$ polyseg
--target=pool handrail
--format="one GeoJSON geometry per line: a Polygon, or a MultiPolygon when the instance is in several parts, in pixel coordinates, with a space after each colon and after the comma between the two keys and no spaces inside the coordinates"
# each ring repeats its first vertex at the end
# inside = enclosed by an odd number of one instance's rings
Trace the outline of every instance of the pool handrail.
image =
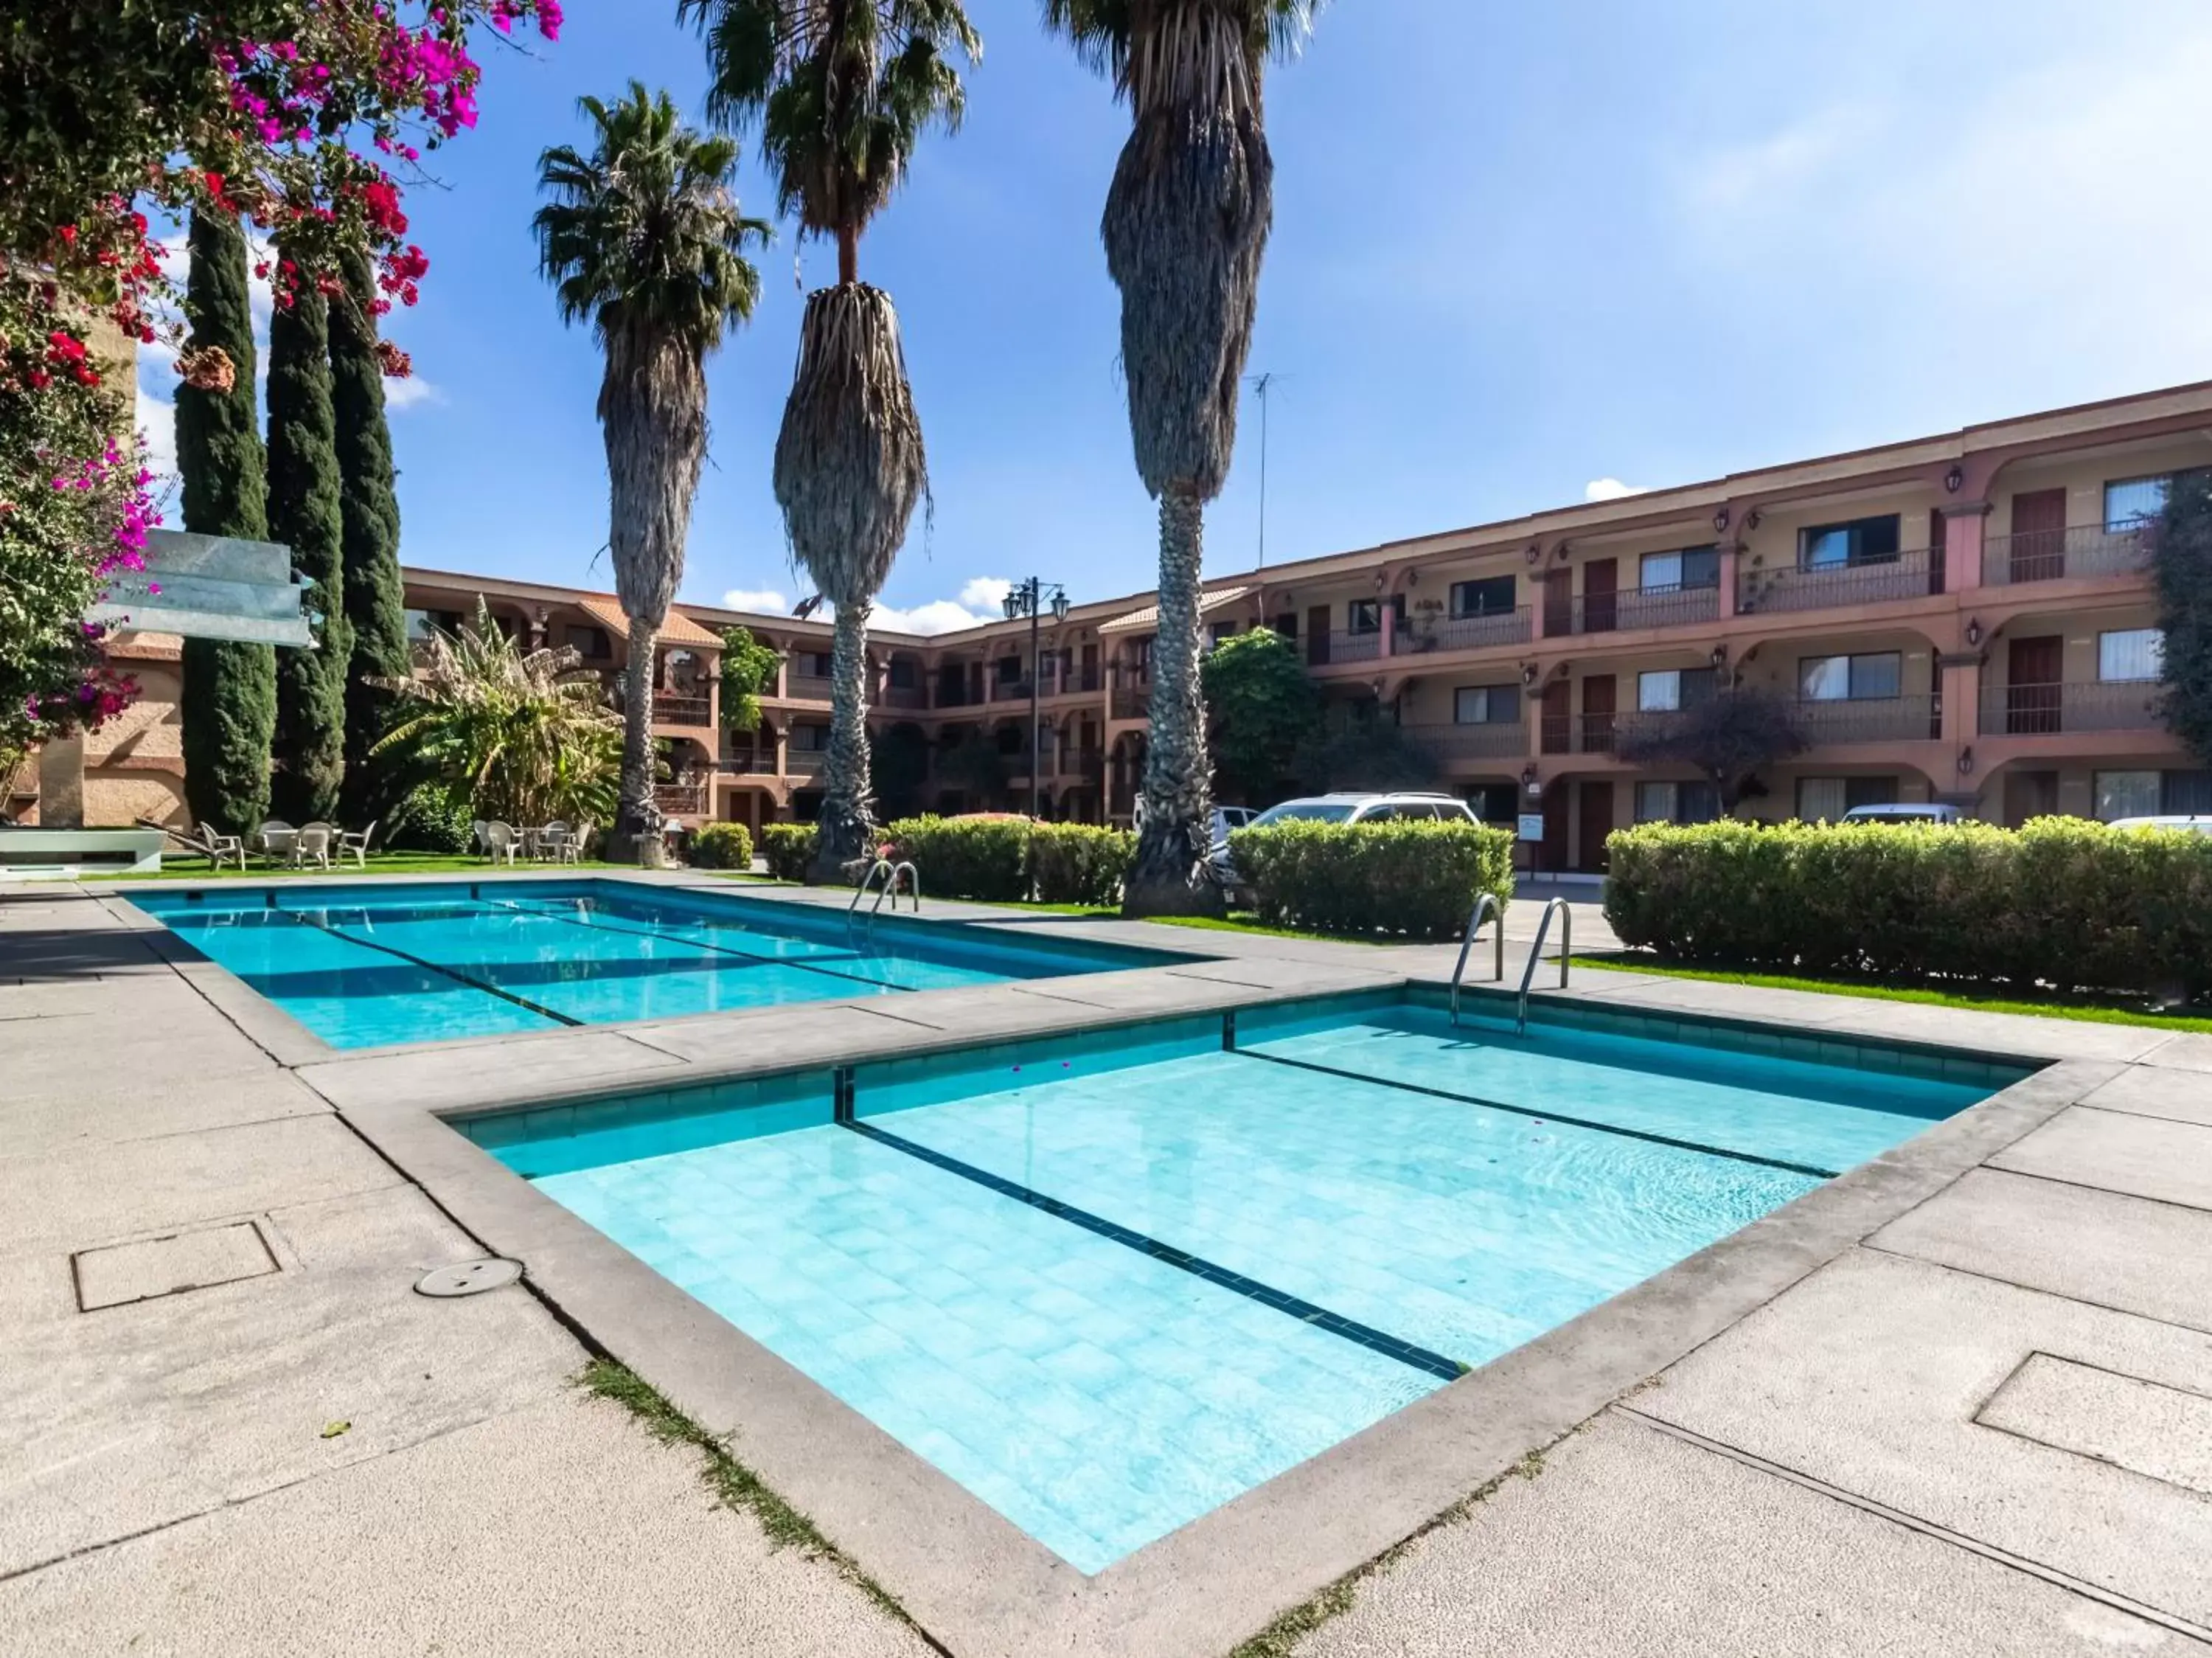
{"type": "Polygon", "coordinates": [[[878,856],[873,863],[862,881],[856,888],[848,909],[848,921],[856,918],[860,902],[872,889],[878,875],[887,876],[891,882],[896,880],[896,867],[887,858],[878,856]]]}
{"type": "Polygon", "coordinates": [[[1450,982],[1449,1000],[1451,1022],[1458,1024],[1462,981],[1470,954],[1486,913],[1495,921],[1493,979],[1502,984],[1504,972],[1504,942],[1502,910],[1494,893],[1486,891],[1479,894],[1472,909],[1450,982]]]}
{"type": "Polygon", "coordinates": [[[897,912],[896,896],[901,879],[905,878],[914,914],[918,915],[921,908],[921,891],[918,869],[912,860],[904,860],[894,866],[870,913],[872,917],[882,909],[885,899],[889,898],[893,914],[897,912]]]}
{"type": "Polygon", "coordinates": [[[1562,937],[1559,952],[1560,988],[1568,986],[1571,953],[1571,910],[1565,898],[1555,896],[1547,901],[1524,967],[1518,991],[1516,1033],[1525,1037],[1530,987],[1541,956],[1542,948],[1554,913],[1560,917],[1562,937]]]}

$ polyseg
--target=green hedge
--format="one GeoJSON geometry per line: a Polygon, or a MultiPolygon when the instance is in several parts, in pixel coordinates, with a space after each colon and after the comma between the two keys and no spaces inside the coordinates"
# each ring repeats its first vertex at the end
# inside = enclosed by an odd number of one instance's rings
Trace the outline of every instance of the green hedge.
{"type": "Polygon", "coordinates": [[[786,881],[804,881],[813,858],[816,832],[813,824],[773,824],[763,826],[760,850],[769,875],[786,881]]]}
{"type": "Polygon", "coordinates": [[[695,868],[750,870],[753,856],[753,848],[749,831],[744,824],[726,821],[713,821],[702,825],[686,838],[685,850],[689,863],[695,868]]]}
{"type": "Polygon", "coordinates": [[[1234,831],[1229,840],[1241,887],[1250,890],[1259,917],[1268,924],[1336,933],[1386,933],[1427,939],[1459,936],[1479,892],[1490,891],[1504,904],[1511,896],[1513,835],[1505,830],[1473,823],[1414,820],[1349,826],[1300,820],[1234,831]]]}
{"type": "Polygon", "coordinates": [[[1028,844],[1028,866],[1037,899],[1042,902],[1103,906],[1119,903],[1124,877],[1135,856],[1136,837],[1131,831],[1077,823],[1041,823],[1035,826],[1028,844]]]}
{"type": "Polygon", "coordinates": [[[896,858],[915,863],[925,894],[988,902],[1014,902],[1026,899],[1032,891],[1043,902],[1105,905],[1118,901],[1123,877],[1134,855],[1135,836],[1127,831],[1073,823],[1035,823],[1019,815],[977,815],[948,819],[927,815],[894,821],[884,832],[896,858]]]}
{"type": "Polygon", "coordinates": [[[2199,995],[2212,988],[2212,838],[2178,832],[2117,831],[2086,820],[2046,817],[2016,832],[1984,826],[1711,824],[1690,827],[1650,825],[1612,835],[1605,912],[1622,942],[1680,960],[1802,972],[2046,984],[2061,989],[2199,995]]]}

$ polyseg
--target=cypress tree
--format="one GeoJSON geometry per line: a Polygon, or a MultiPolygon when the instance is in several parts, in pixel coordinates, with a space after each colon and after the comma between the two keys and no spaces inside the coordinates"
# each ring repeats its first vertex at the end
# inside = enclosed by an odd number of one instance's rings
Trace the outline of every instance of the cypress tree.
{"type": "Polygon", "coordinates": [[[272,538],[291,546],[294,570],[311,583],[305,602],[320,619],[314,625],[317,649],[287,651],[277,666],[277,716],[272,795],[278,814],[297,823],[335,816],[344,771],[345,684],[351,657],[351,631],[343,604],[340,496],[329,348],[329,302],[312,283],[303,283],[287,305],[281,292],[270,328],[270,371],[268,392],[268,520],[272,538]]]}
{"type": "Polygon", "coordinates": [[[2162,678],[2166,687],[2166,716],[2170,727],[2201,763],[2212,764],[2212,472],[2192,468],[2175,477],[2154,536],[2154,572],[2160,600],[2160,624],[2164,634],[2162,678]]]}
{"type": "Polygon", "coordinates": [[[391,696],[364,683],[368,677],[401,678],[410,672],[398,551],[400,521],[374,309],[376,291],[368,259],[350,252],[343,258],[343,290],[331,301],[330,326],[337,458],[339,468],[344,611],[352,631],[351,658],[345,688],[345,811],[358,826],[385,814],[392,804],[392,767],[370,763],[368,753],[388,722],[391,696]]]}
{"type": "MultiPolygon", "coordinates": [[[[176,396],[176,426],[185,528],[194,533],[266,540],[264,462],[256,407],[256,353],[249,306],[246,243],[239,222],[223,214],[195,211],[190,226],[186,308],[194,352],[219,347],[234,365],[229,389],[183,385],[176,396]]],[[[267,816],[276,692],[276,652],[269,645],[188,639],[184,645],[180,716],[187,801],[194,819],[230,832],[248,833],[267,816]]]]}

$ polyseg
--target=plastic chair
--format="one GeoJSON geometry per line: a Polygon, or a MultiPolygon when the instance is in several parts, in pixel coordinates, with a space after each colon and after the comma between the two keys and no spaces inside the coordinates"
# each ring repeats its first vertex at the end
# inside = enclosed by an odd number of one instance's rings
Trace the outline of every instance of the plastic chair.
{"type": "Polygon", "coordinates": [[[534,852],[539,859],[557,863],[567,862],[566,844],[570,832],[568,826],[562,820],[552,820],[533,832],[534,852]]]}
{"type": "Polygon", "coordinates": [[[493,820],[483,825],[483,838],[487,854],[493,861],[510,864],[515,863],[520,838],[516,830],[511,826],[501,821],[493,820]]]}
{"type": "Polygon", "coordinates": [[[337,832],[335,844],[336,852],[340,863],[348,854],[353,856],[358,868],[366,869],[366,854],[380,820],[374,820],[366,829],[356,832],[342,831],[337,832]]]}
{"type": "Polygon", "coordinates": [[[594,826],[591,820],[579,820],[571,831],[565,834],[558,850],[558,862],[569,863],[580,863],[583,852],[588,845],[594,826]]]}
{"type": "Polygon", "coordinates": [[[262,823],[256,835],[263,855],[273,862],[289,862],[295,855],[298,831],[283,820],[269,819],[262,823]]]}
{"type": "Polygon", "coordinates": [[[489,858],[490,853],[487,833],[488,825],[486,821],[479,820],[471,822],[471,847],[489,858]]]}
{"type": "Polygon", "coordinates": [[[311,862],[325,870],[331,868],[331,848],[337,832],[328,822],[316,821],[301,826],[296,832],[294,843],[291,861],[295,866],[304,867],[311,862]]]}

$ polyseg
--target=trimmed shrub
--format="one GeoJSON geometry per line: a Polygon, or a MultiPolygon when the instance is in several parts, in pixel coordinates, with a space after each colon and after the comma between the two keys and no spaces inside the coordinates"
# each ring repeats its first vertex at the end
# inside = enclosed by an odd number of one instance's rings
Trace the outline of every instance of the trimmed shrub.
{"type": "Polygon", "coordinates": [[[383,838],[385,850],[456,856],[471,850],[472,814],[468,802],[450,793],[441,783],[425,783],[410,790],[392,814],[383,838]]]}
{"type": "Polygon", "coordinates": [[[2212,838],[2169,832],[2118,832],[2091,821],[2050,817],[2014,832],[1984,825],[1759,825],[1732,821],[1685,827],[1654,824],[1614,833],[1608,841],[1607,919],[1623,942],[1674,960],[1759,969],[2054,986],[2057,989],[2199,995],[2212,988],[2212,838]]]}
{"type": "Polygon", "coordinates": [[[689,863],[694,868],[750,870],[754,850],[749,832],[744,824],[726,821],[713,821],[702,825],[686,838],[685,850],[689,863]]]}
{"type": "Polygon", "coordinates": [[[815,826],[809,824],[772,824],[763,826],[760,850],[770,875],[787,881],[803,881],[813,860],[815,844],[815,826]]]}
{"type": "Polygon", "coordinates": [[[1132,831],[1075,823],[1038,823],[1033,826],[1028,844],[1028,870],[1037,899],[1046,903],[1108,906],[1118,902],[1125,875],[1134,856],[1137,838],[1132,831]]]}
{"type": "Polygon", "coordinates": [[[931,814],[895,821],[883,832],[895,860],[912,860],[917,866],[926,894],[993,902],[1019,901],[1028,896],[1027,850],[1032,825],[1025,816],[981,815],[949,819],[931,814]]]}
{"type": "Polygon", "coordinates": [[[1269,924],[1327,932],[1402,935],[1419,938],[1454,938],[1462,931],[1477,893],[1488,890],[1504,905],[1511,896],[1513,834],[1504,829],[1468,822],[1410,820],[1353,826],[1299,820],[1234,831],[1229,839],[1241,887],[1250,889],[1260,919],[1269,924]]]}

